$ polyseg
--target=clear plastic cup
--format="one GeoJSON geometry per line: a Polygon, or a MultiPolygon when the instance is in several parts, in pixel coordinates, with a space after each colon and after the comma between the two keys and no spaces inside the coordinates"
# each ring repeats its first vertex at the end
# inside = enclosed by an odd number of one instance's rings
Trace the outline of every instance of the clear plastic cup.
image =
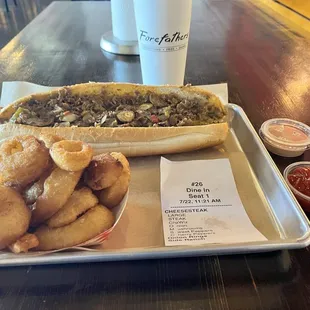
{"type": "Polygon", "coordinates": [[[271,119],[263,123],[259,131],[260,136],[268,150],[273,153],[285,157],[294,157],[301,156],[310,146],[310,127],[300,122],[294,120],[282,118],[277,118],[275,119],[271,119]]]}
{"type": "MultiPolygon", "coordinates": [[[[307,194],[302,193],[297,189],[291,183],[289,179],[289,175],[294,172],[297,168],[305,168],[310,170],[310,162],[308,161],[305,161],[301,162],[297,162],[290,165],[284,170],[284,177],[291,190],[300,204],[303,209],[308,212],[310,212],[310,195],[305,195],[307,194]]],[[[304,179],[305,182],[309,182],[308,181],[304,179]]],[[[302,181],[303,180],[299,180],[298,182],[302,181]]]]}

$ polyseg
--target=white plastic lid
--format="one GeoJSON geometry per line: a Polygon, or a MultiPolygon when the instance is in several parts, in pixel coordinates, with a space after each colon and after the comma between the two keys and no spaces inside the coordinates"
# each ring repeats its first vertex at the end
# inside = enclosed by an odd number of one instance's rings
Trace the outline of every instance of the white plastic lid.
{"type": "Polygon", "coordinates": [[[310,127],[300,122],[294,120],[283,118],[278,118],[274,119],[271,119],[263,123],[260,130],[260,134],[263,139],[267,141],[274,146],[283,149],[295,149],[304,150],[310,147],[310,127]]]}

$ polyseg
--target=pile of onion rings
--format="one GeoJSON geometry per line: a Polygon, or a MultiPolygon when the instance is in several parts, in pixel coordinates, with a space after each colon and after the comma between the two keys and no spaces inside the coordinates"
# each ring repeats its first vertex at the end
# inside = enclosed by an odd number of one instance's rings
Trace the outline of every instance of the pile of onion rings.
{"type": "Polygon", "coordinates": [[[17,136],[7,140],[0,146],[0,249],[8,248],[15,253],[26,252],[30,250],[39,251],[59,250],[83,244],[111,228],[115,224],[115,219],[111,210],[121,202],[128,190],[130,179],[130,168],[126,157],[120,153],[109,153],[93,156],[92,147],[81,141],[65,140],[61,137],[53,135],[43,135],[38,138],[28,135],[24,136],[17,136]]]}

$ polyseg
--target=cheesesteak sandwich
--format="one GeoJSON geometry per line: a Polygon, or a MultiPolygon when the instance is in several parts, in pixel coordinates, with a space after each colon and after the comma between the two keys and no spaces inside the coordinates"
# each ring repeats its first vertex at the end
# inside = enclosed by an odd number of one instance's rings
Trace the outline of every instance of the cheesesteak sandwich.
{"type": "Polygon", "coordinates": [[[205,90],[190,86],[148,86],[132,84],[106,83],[84,83],[60,88],[49,92],[31,95],[18,100],[0,111],[0,140],[2,141],[8,137],[27,134],[37,136],[44,134],[58,134],[66,139],[81,140],[90,144],[96,154],[108,151],[122,152],[125,156],[138,156],[184,152],[213,146],[223,143],[228,133],[228,125],[226,121],[226,109],[217,96],[205,90]]]}

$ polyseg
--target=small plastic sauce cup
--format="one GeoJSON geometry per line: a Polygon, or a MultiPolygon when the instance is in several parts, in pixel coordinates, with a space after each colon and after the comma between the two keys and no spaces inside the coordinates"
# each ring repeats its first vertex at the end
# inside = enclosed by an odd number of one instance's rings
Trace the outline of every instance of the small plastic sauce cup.
{"type": "Polygon", "coordinates": [[[300,162],[294,163],[290,165],[285,169],[284,173],[284,177],[294,195],[299,202],[301,206],[305,211],[310,212],[310,161],[300,162]]]}
{"type": "Polygon", "coordinates": [[[259,134],[268,150],[273,153],[285,157],[294,157],[301,156],[310,146],[310,127],[300,122],[288,119],[282,118],[278,118],[276,119],[271,119],[263,123],[259,131],[259,134]]]}

